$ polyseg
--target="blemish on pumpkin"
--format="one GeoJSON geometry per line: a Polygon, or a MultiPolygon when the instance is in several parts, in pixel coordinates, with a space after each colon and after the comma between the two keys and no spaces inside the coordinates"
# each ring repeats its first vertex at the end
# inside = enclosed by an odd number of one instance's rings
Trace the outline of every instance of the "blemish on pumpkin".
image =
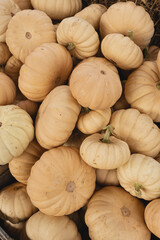
{"type": "Polygon", "coordinates": [[[76,186],[74,182],[72,181],[71,181],[67,184],[66,191],[70,192],[73,192],[76,186]]]}
{"type": "Polygon", "coordinates": [[[102,70],[99,72],[104,75],[106,74],[106,72],[102,70]]]}
{"type": "Polygon", "coordinates": [[[30,32],[26,32],[25,36],[26,36],[27,39],[31,39],[32,36],[30,32]]]}
{"type": "Polygon", "coordinates": [[[11,12],[11,17],[15,16],[13,15],[15,14],[11,12]]]}
{"type": "Polygon", "coordinates": [[[130,211],[127,207],[123,206],[121,209],[121,212],[124,217],[129,217],[130,215],[130,211]]]}
{"type": "Polygon", "coordinates": [[[0,128],[2,126],[2,122],[0,122],[0,128]]]}
{"type": "Polygon", "coordinates": [[[15,192],[16,191],[24,187],[22,186],[17,186],[15,187],[14,188],[15,192]]]}

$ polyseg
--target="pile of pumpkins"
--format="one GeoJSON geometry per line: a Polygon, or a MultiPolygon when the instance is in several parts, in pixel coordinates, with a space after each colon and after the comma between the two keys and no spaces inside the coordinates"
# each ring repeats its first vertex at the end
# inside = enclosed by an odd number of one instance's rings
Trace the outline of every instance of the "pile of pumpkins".
{"type": "Polygon", "coordinates": [[[79,231],[81,227],[77,218],[81,218],[89,232],[89,236],[93,240],[151,240],[151,234],[160,238],[160,130],[157,125],[160,120],[160,54],[159,47],[149,45],[154,34],[154,22],[144,8],[131,1],[117,1],[108,8],[104,5],[96,3],[82,8],[82,0],[0,0],[0,150],[0,165],[9,165],[10,172],[17,181],[0,190],[0,217],[5,220],[6,228],[11,229],[11,234],[16,233],[19,239],[42,240],[74,240],[87,239],[79,231]],[[81,217],[78,211],[82,211],[81,217]]]}

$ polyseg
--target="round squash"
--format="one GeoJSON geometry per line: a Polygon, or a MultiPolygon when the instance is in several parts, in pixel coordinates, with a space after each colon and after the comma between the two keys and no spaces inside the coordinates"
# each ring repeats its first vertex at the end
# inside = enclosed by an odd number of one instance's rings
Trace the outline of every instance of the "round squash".
{"type": "Polygon", "coordinates": [[[86,164],[81,158],[78,149],[71,147],[60,146],[60,147],[51,149],[42,154],[41,158],[34,165],[31,170],[31,174],[28,180],[27,187],[27,191],[30,197],[33,204],[38,207],[40,211],[48,215],[57,216],[61,216],[68,215],[76,211],[85,205],[88,199],[90,198],[94,191],[96,178],[95,170],[86,164]]]}
{"type": "Polygon", "coordinates": [[[112,186],[108,186],[110,187],[105,187],[100,190],[94,194],[88,204],[87,210],[85,216],[85,221],[89,229],[89,234],[91,239],[98,240],[128,240],[126,239],[133,240],[151,240],[151,234],[145,224],[144,219],[144,206],[142,202],[138,199],[132,196],[120,187],[112,186]]]}
{"type": "Polygon", "coordinates": [[[98,184],[106,186],[115,186],[119,185],[119,181],[117,177],[117,169],[108,170],[100,169],[96,169],[96,180],[98,184]]]}
{"type": "Polygon", "coordinates": [[[0,43],[0,65],[2,65],[6,64],[6,63],[9,58],[11,54],[8,47],[5,43],[0,43]]]}
{"type": "Polygon", "coordinates": [[[14,4],[17,4],[21,10],[27,9],[31,9],[32,8],[31,1],[32,0],[12,0],[16,3],[14,4]]]}
{"type": "Polygon", "coordinates": [[[2,219],[7,220],[8,220],[13,223],[17,223],[25,220],[31,216],[31,215],[37,211],[37,208],[32,204],[30,199],[26,191],[26,187],[24,184],[16,182],[4,188],[0,191],[0,215],[2,219]]]}
{"type": "Polygon", "coordinates": [[[50,18],[43,12],[38,10],[33,10],[28,9],[21,11],[12,18],[8,25],[8,28],[6,32],[6,42],[8,46],[11,53],[19,60],[24,63],[27,56],[37,47],[44,43],[56,42],[56,38],[54,30],[54,27],[50,18]],[[19,24],[22,23],[24,24],[19,24]]]}
{"type": "Polygon", "coordinates": [[[66,47],[70,51],[71,55],[79,59],[82,59],[90,57],[95,55],[98,51],[99,45],[100,43],[98,35],[93,26],[85,20],[77,17],[69,17],[71,18],[66,18],[62,20],[59,24],[56,32],[57,40],[58,43],[66,47]]]}
{"type": "Polygon", "coordinates": [[[122,87],[118,73],[118,72],[115,66],[104,58],[102,57],[92,57],[81,61],[73,70],[70,76],[69,82],[69,86],[72,94],[74,98],[78,101],[81,106],[89,108],[93,110],[102,110],[107,109],[114,105],[115,103],[120,97],[122,93],[122,87]]]}
{"type": "Polygon", "coordinates": [[[128,162],[121,166],[117,169],[117,175],[121,186],[132,195],[146,200],[151,200],[160,197],[160,163],[158,162],[154,159],[145,155],[137,153],[133,154],[132,154],[128,162]]]}
{"type": "Polygon", "coordinates": [[[114,131],[117,137],[128,143],[129,146],[132,153],[140,153],[151,157],[155,157],[160,151],[160,129],[154,124],[152,119],[146,114],[141,113],[136,109],[131,108],[127,109],[123,109],[113,112],[110,123],[114,128],[114,131]]]}
{"type": "Polygon", "coordinates": [[[19,73],[21,67],[23,63],[17,59],[13,56],[11,56],[8,60],[5,65],[5,73],[13,80],[16,85],[18,85],[18,81],[19,73]]]}
{"type": "Polygon", "coordinates": [[[5,105],[12,104],[14,101],[16,97],[16,87],[14,83],[11,78],[10,78],[4,73],[0,72],[0,105],[5,105]]]}
{"type": "Polygon", "coordinates": [[[36,9],[40,10],[44,12],[53,19],[56,20],[61,20],[68,17],[73,16],[75,13],[80,11],[82,7],[82,0],[49,0],[44,2],[44,0],[31,0],[32,6],[36,9]]]}
{"type": "Polygon", "coordinates": [[[133,40],[139,47],[144,48],[149,45],[149,44],[154,33],[154,23],[151,18],[149,14],[145,11],[144,7],[136,5],[135,3],[131,1],[126,1],[128,2],[118,2],[114,4],[111,5],[108,9],[102,16],[100,22],[100,33],[102,38],[104,38],[107,34],[114,33],[120,33],[126,36],[128,35],[128,31],[132,31],[133,33],[133,40]]]}
{"type": "Polygon", "coordinates": [[[61,85],[65,83],[72,69],[73,64],[72,59],[68,51],[64,47],[59,44],[55,43],[46,43],[38,47],[34,50],[32,52],[26,59],[25,64],[24,63],[20,70],[20,75],[18,80],[18,84],[19,88],[24,95],[30,100],[38,102],[43,100],[51,90],[57,86],[61,85]]]}
{"type": "Polygon", "coordinates": [[[21,155],[28,146],[31,141],[33,140],[34,136],[34,132],[33,121],[32,119],[26,111],[15,105],[7,105],[3,106],[0,106],[0,159],[0,165],[4,165],[12,160],[13,157],[17,157],[21,155]]]}

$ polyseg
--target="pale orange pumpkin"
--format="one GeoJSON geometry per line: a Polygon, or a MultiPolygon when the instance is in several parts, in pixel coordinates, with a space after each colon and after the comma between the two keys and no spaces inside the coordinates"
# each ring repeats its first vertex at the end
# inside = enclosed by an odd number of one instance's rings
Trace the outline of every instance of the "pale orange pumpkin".
{"type": "Polygon", "coordinates": [[[8,47],[5,43],[0,43],[0,65],[2,65],[6,64],[7,61],[11,55],[11,54],[8,47]]]}
{"type": "Polygon", "coordinates": [[[32,0],[12,0],[16,3],[14,4],[17,4],[21,10],[27,9],[31,9],[32,8],[31,1],[32,0]]]}
{"type": "Polygon", "coordinates": [[[106,186],[115,186],[119,185],[119,181],[117,177],[117,169],[108,170],[102,169],[96,169],[96,180],[98,184],[106,186]]]}
{"type": "Polygon", "coordinates": [[[18,85],[18,81],[19,73],[21,67],[23,63],[17,59],[13,56],[11,56],[8,60],[5,65],[5,73],[13,80],[16,85],[18,85]]]}
{"type": "Polygon", "coordinates": [[[14,83],[11,78],[10,78],[4,73],[0,72],[0,105],[5,105],[12,104],[14,101],[16,97],[16,87],[14,83]]]}

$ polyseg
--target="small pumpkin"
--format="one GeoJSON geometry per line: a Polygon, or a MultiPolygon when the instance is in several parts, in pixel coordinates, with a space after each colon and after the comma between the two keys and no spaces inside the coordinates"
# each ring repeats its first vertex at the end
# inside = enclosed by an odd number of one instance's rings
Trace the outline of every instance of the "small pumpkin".
{"type": "Polygon", "coordinates": [[[62,146],[60,147],[51,149],[43,153],[41,157],[34,165],[31,170],[31,174],[28,180],[27,187],[27,191],[30,197],[32,202],[39,210],[45,214],[55,216],[61,216],[68,215],[76,211],[85,205],[87,201],[93,193],[95,188],[95,182],[96,178],[95,171],[92,167],[88,166],[81,158],[78,149],[71,147],[62,146]]]}
{"type": "Polygon", "coordinates": [[[0,72],[0,105],[5,105],[12,104],[14,101],[16,97],[16,87],[14,83],[11,78],[10,78],[4,73],[0,72]]]}
{"type": "Polygon", "coordinates": [[[150,240],[151,238],[151,234],[146,225],[144,221],[144,206],[142,202],[138,199],[132,196],[120,187],[112,186],[107,186],[98,191],[93,195],[88,204],[87,210],[85,216],[85,221],[89,229],[89,234],[91,239],[98,240],[105,240],[103,239],[112,240],[114,239],[119,240],[124,240],[128,239],[133,240],[143,240],[141,239],[150,240]]]}
{"type": "Polygon", "coordinates": [[[8,47],[5,43],[0,43],[0,65],[2,65],[6,64],[7,61],[11,55],[11,54],[8,47]]]}
{"type": "Polygon", "coordinates": [[[22,11],[21,11],[14,16],[11,20],[8,25],[8,28],[6,32],[6,42],[8,46],[11,53],[19,60],[24,63],[26,58],[29,54],[31,52],[37,47],[44,43],[56,42],[56,38],[54,30],[54,27],[50,18],[43,12],[38,10],[33,10],[27,9],[22,11]],[[19,23],[23,22],[23,25],[19,23]]]}
{"type": "Polygon", "coordinates": [[[11,184],[4,188],[0,191],[0,217],[5,220],[8,220],[13,223],[18,223],[25,220],[31,216],[31,215],[37,211],[37,208],[32,204],[30,199],[26,191],[26,187],[24,184],[16,182],[16,183],[11,184]]]}
{"type": "Polygon", "coordinates": [[[119,185],[119,181],[117,177],[117,169],[108,170],[102,169],[96,169],[96,180],[98,184],[105,186],[115,186],[119,185]]]}
{"type": "Polygon", "coordinates": [[[82,59],[90,57],[95,55],[98,51],[99,45],[100,43],[98,35],[93,26],[85,20],[77,17],[69,17],[71,18],[66,18],[62,20],[59,24],[56,32],[57,40],[58,43],[64,46],[70,51],[71,55],[79,59],[82,59]]]}
{"type": "Polygon", "coordinates": [[[18,81],[19,73],[20,69],[23,64],[22,62],[17,59],[13,56],[11,56],[8,60],[5,65],[5,73],[13,80],[16,85],[18,85],[18,81]]]}
{"type": "Polygon", "coordinates": [[[17,4],[21,10],[27,9],[31,9],[32,8],[31,1],[32,0],[12,0],[16,3],[14,4],[17,4]]]}

